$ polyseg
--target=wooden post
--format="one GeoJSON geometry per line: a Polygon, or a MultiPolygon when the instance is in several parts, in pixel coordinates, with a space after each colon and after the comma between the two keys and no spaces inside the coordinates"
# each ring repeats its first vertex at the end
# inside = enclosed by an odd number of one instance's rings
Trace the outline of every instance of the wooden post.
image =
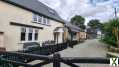
{"type": "Polygon", "coordinates": [[[54,67],[60,67],[60,62],[57,60],[60,60],[60,54],[58,53],[56,53],[52,56],[54,57],[53,66],[54,67]]]}

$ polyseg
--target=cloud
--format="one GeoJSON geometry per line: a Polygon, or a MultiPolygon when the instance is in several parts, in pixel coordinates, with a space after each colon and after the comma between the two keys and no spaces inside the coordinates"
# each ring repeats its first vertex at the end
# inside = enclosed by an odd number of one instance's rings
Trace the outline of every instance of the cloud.
{"type": "Polygon", "coordinates": [[[95,1],[95,4],[90,2],[92,1],[90,0],[69,0],[71,1],[67,0],[38,0],[40,1],[52,8],[56,10],[62,18],[66,20],[70,20],[71,17],[77,14],[78,15],[80,15],[86,18],[86,21],[92,19],[100,19],[102,21],[106,21],[111,18],[112,18],[114,13],[114,8],[113,10],[112,5],[115,3],[112,1],[117,1],[115,0],[99,0],[101,1],[97,0],[93,0],[95,1]]]}

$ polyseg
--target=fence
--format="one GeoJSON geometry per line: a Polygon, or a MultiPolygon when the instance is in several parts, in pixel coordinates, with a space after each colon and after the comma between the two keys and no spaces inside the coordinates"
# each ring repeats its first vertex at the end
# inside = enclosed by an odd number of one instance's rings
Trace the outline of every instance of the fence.
{"type": "Polygon", "coordinates": [[[59,53],[56,53],[52,56],[39,55],[33,54],[24,53],[12,52],[2,52],[1,50],[0,54],[0,58],[1,62],[0,66],[3,67],[16,67],[20,66],[29,67],[40,67],[50,63],[53,63],[53,67],[61,67],[61,63],[63,63],[71,67],[81,67],[73,63],[91,63],[96,64],[94,63],[103,64],[109,64],[110,60],[109,62],[109,58],[89,58],[83,57],[85,58],[79,57],[61,57],[59,53]],[[32,61],[37,60],[41,60],[43,61],[39,63],[34,65],[28,64],[27,65],[28,62],[27,61],[28,59],[32,59],[32,61]]]}

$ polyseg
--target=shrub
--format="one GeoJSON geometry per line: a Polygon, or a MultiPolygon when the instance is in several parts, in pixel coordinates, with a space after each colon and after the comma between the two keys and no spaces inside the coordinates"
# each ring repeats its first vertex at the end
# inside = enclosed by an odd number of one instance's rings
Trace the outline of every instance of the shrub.
{"type": "Polygon", "coordinates": [[[113,36],[104,36],[104,38],[100,41],[104,41],[103,42],[108,44],[110,46],[116,46],[116,38],[113,36]]]}

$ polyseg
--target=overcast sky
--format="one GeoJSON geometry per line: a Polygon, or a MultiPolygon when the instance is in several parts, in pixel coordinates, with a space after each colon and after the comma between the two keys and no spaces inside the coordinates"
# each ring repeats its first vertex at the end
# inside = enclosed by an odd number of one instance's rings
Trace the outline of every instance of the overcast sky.
{"type": "Polygon", "coordinates": [[[102,21],[106,21],[114,17],[114,8],[112,7],[118,7],[119,5],[119,0],[38,0],[41,1],[43,3],[56,10],[62,18],[66,20],[70,20],[71,17],[75,15],[80,15],[86,18],[86,23],[91,19],[98,19],[102,21]]]}

